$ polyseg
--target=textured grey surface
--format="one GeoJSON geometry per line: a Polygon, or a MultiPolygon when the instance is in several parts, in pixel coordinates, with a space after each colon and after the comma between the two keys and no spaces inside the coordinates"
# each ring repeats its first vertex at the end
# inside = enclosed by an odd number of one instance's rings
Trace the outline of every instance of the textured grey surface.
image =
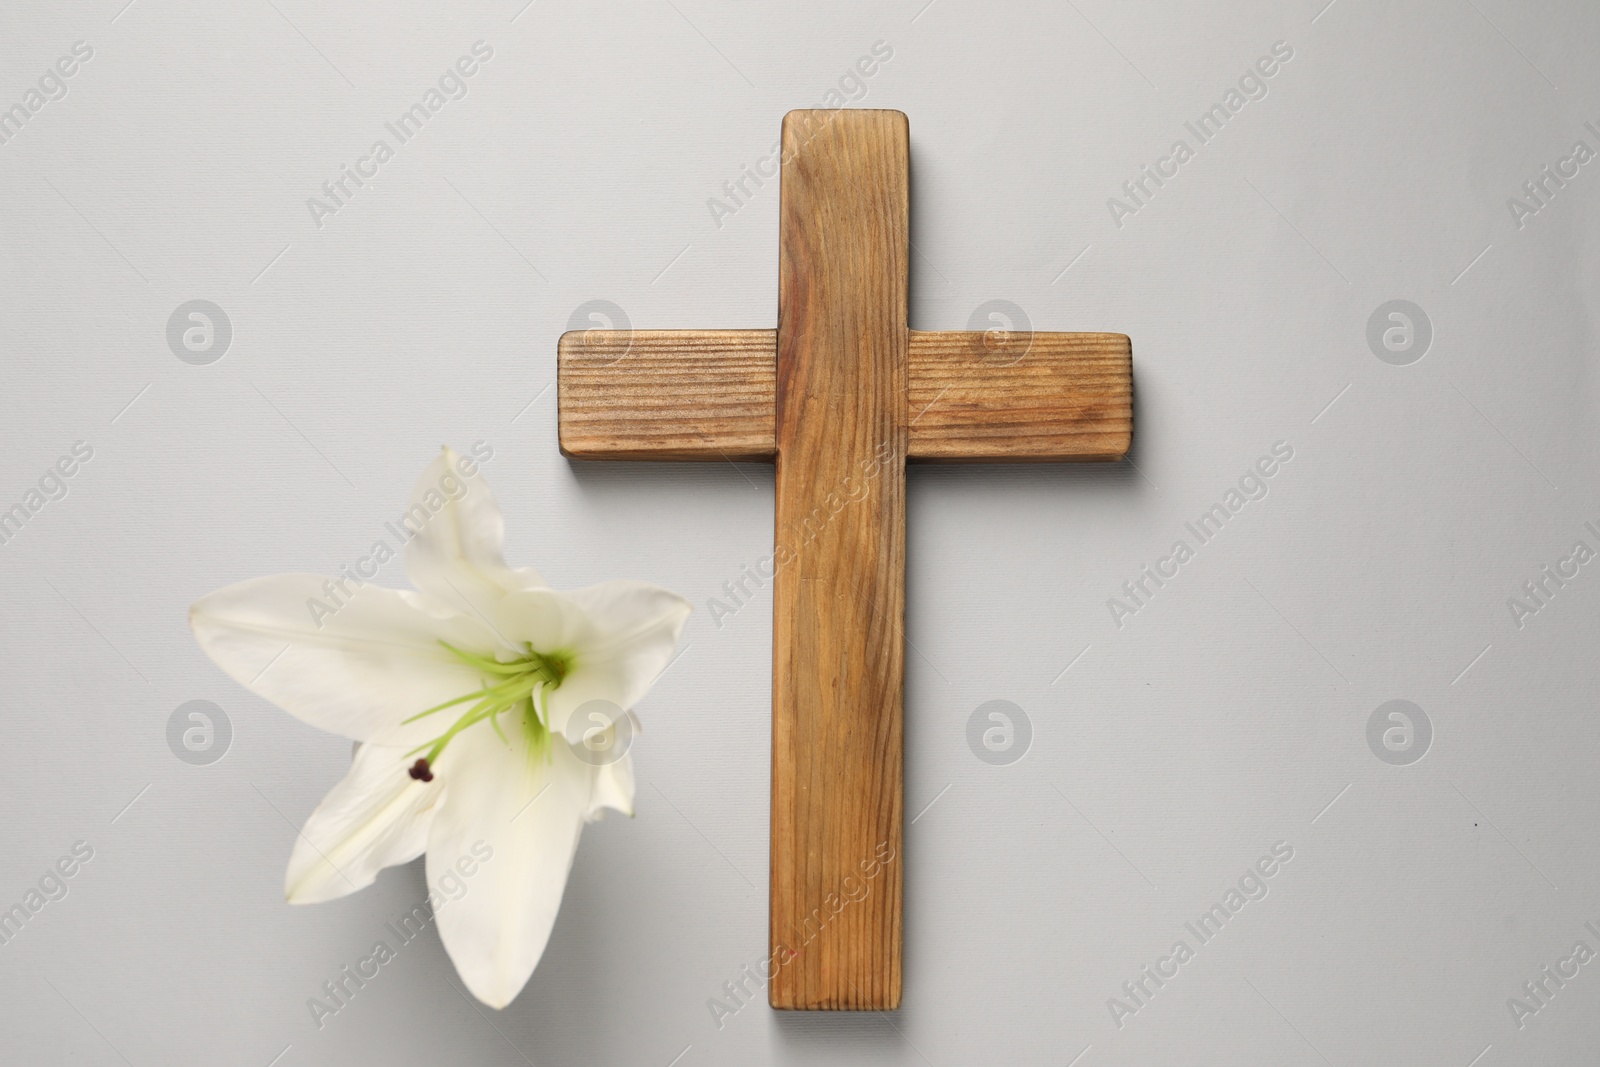
{"type": "Polygon", "coordinates": [[[0,951],[0,1059],[9,1064],[931,1064],[1577,1064],[1600,1043],[1600,966],[1572,958],[1576,941],[1600,952],[1596,684],[1600,563],[1588,563],[1520,621],[1507,602],[1596,533],[1595,253],[1600,162],[1583,165],[1532,214],[1506,204],[1581,141],[1600,151],[1599,10],[1498,0],[1008,4],[953,1],[765,7],[714,1],[427,4],[27,0],[0,13],[0,106],[18,102],[80,40],[94,52],[0,149],[2,506],[44,504],[0,550],[3,747],[0,907],[20,902],[80,840],[94,854],[0,951]],[[785,109],[823,104],[840,82],[863,104],[907,111],[914,145],[912,324],[959,329],[985,300],[1012,300],[1039,329],[1118,330],[1134,338],[1137,467],[916,469],[910,476],[906,785],[906,1000],[896,1015],[778,1017],[759,1000],[716,1022],[708,1003],[765,945],[771,604],[765,593],[716,628],[706,602],[771,547],[772,472],[755,465],[573,467],[555,449],[554,340],[586,300],[613,300],[637,327],[770,327],[776,311],[776,185],[714,219],[707,200],[769,152],[785,109]],[[190,640],[184,611],[200,594],[256,574],[337,568],[366,552],[440,442],[494,447],[485,471],[507,514],[509,556],[567,587],[618,576],[656,580],[695,601],[682,656],[641,707],[639,815],[588,828],[548,953],[520,1000],[498,1015],[467,1002],[432,930],[421,935],[319,1030],[306,1004],[425,894],[416,864],[336,904],[288,908],[279,889],[296,826],[349,764],[349,743],[314,731],[228,682],[190,640]],[[194,766],[168,749],[168,718],[188,700],[214,701],[233,726],[224,758],[194,766]],[[174,308],[212,300],[233,324],[227,352],[206,366],[177,359],[166,340],[174,308]],[[1433,333],[1423,358],[1398,366],[1368,348],[1368,318],[1392,299],[1423,308],[1433,333]],[[988,700],[1011,700],[1030,719],[1031,748],[1012,763],[976,758],[967,721],[988,700]],[[1420,762],[1386,762],[1369,743],[1369,718],[1391,699],[1421,707],[1433,732],[1420,762]],[[494,54],[407,144],[385,129],[480,39],[494,54]],[[1294,454],[1207,544],[1186,530],[1281,440],[1294,454]],[[1281,40],[1294,53],[1204,146],[1187,128],[1281,40]],[[1205,944],[1187,929],[1281,841],[1294,852],[1205,944]],[[306,203],[382,137],[395,155],[318,226],[306,203]],[[1182,539],[1194,556],[1118,622],[1106,603],[1182,539]],[[1194,154],[1133,212],[1107,205],[1182,138],[1194,154]],[[78,440],[94,450],[56,501],[27,495],[78,440]],[[1522,987],[1548,966],[1578,969],[1540,1005],[1522,987]],[[1122,990],[1147,967],[1177,970],[1139,1004],[1122,990]],[[857,84],[845,75],[881,40],[894,55],[857,84]]]}

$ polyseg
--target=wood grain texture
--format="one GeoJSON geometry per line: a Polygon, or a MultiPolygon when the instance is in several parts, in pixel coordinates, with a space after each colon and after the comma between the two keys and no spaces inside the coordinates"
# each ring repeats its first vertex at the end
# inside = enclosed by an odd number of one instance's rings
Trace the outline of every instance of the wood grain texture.
{"type": "Polygon", "coordinates": [[[910,459],[922,461],[1001,462],[1120,460],[1130,448],[1132,429],[1131,343],[1126,335],[1107,333],[1011,333],[998,346],[983,332],[911,332],[909,347],[910,459]]]}
{"type": "Polygon", "coordinates": [[[559,345],[559,434],[563,453],[593,459],[773,459],[777,462],[776,551],[754,569],[774,584],[770,1002],[774,1008],[892,1010],[901,997],[905,503],[905,461],[994,462],[1120,459],[1132,441],[1131,349],[1124,335],[1009,332],[912,332],[907,325],[909,138],[906,117],[892,110],[791,111],[782,129],[779,319],[777,331],[590,331],[565,334],[559,345]]]}
{"type": "Polygon", "coordinates": [[[774,587],[773,748],[770,933],[778,966],[768,986],[774,1008],[891,1010],[901,994],[901,886],[904,557],[909,186],[909,138],[907,117],[895,110],[792,111],[783,120],[776,415],[778,552],[774,587]]]}
{"type": "Polygon", "coordinates": [[[577,458],[616,459],[772,459],[775,451],[774,430],[776,331],[617,331],[591,330],[564,333],[558,345],[558,418],[560,447],[564,454],[577,458]]]}
{"type": "MultiPolygon", "coordinates": [[[[1120,333],[1036,333],[1012,336],[999,349],[982,332],[910,332],[908,349],[909,460],[939,462],[1028,462],[1116,460],[1128,452],[1132,431],[1132,381],[1130,340],[1120,333]]],[[[617,355],[624,336],[606,331],[573,332],[563,336],[560,351],[560,432],[563,451],[577,457],[600,459],[774,459],[776,330],[746,331],[637,331],[624,364],[617,355]]]]}

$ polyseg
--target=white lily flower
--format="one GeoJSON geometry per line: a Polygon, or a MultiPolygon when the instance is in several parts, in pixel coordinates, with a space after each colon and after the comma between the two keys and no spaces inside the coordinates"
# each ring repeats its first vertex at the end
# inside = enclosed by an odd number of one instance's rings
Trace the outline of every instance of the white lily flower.
{"type": "Polygon", "coordinates": [[[537,572],[503,563],[503,516],[474,464],[446,448],[422,475],[413,492],[405,566],[415,593],[308,574],[287,574],[242,582],[209,595],[191,607],[190,624],[203,650],[232,678],[306,722],[360,742],[352,767],[309,818],[292,852],[285,892],[291,904],[335,899],[373,883],[378,870],[426,854],[430,887],[455,870],[466,894],[436,909],[436,922],[444,944],[466,986],[486,1005],[504,1008],[525,986],[550,936],[583,824],[609,808],[631,814],[634,791],[631,754],[607,761],[568,743],[575,710],[596,699],[630,710],[669,663],[691,606],[659,587],[621,580],[561,593],[547,588],[537,572]]]}

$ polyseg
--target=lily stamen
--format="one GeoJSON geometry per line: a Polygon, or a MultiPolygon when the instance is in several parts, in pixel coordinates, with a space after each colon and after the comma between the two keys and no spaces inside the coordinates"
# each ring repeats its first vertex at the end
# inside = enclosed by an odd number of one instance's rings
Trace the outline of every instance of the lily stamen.
{"type": "Polygon", "coordinates": [[[570,655],[562,653],[540,654],[527,644],[525,654],[513,660],[502,661],[467,652],[441,640],[440,644],[464,664],[484,673],[500,677],[501,681],[422,711],[403,721],[409,723],[448,708],[475,701],[452,725],[432,741],[416,747],[411,753],[426,752],[409,771],[411,778],[422,781],[432,781],[431,767],[452,739],[464,730],[487,720],[502,741],[510,743],[499,721],[501,713],[521,707],[531,746],[533,753],[543,752],[548,734],[548,691],[559,687],[570,668],[570,655]]]}

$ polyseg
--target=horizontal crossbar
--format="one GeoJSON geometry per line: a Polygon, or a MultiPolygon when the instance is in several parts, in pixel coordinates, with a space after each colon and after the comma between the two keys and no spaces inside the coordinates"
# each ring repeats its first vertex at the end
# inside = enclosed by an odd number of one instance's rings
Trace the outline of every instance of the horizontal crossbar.
{"type": "MultiPolygon", "coordinates": [[[[1005,333],[909,331],[908,459],[935,462],[1030,462],[1116,460],[1128,452],[1132,430],[1131,345],[1126,335],[1109,333],[1005,333]]],[[[558,377],[559,438],[562,452],[575,458],[621,460],[773,460],[775,453],[776,330],[685,331],[588,331],[568,332],[560,339],[558,377]]]]}

